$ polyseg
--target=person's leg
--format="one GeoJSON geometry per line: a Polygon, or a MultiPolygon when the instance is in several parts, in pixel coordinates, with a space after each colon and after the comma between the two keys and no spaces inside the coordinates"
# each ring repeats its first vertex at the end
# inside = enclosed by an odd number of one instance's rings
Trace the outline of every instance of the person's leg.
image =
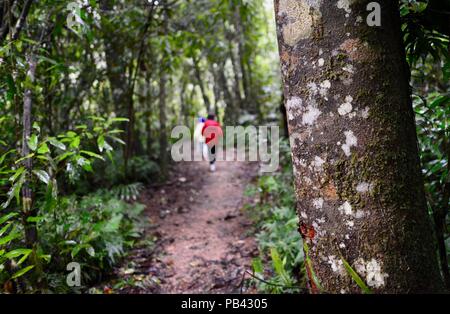
{"type": "Polygon", "coordinates": [[[215,171],[216,170],[215,166],[216,158],[216,147],[214,144],[209,150],[210,156],[209,154],[210,169],[211,171],[215,171]]]}

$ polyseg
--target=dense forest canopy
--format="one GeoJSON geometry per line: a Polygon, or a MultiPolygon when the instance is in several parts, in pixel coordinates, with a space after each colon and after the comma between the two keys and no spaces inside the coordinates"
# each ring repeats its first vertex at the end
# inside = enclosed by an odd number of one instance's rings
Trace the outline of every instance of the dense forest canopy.
{"type": "MultiPolygon", "coordinates": [[[[130,250],[139,245],[153,246],[156,239],[148,236],[140,195],[150,188],[171,184],[175,166],[170,157],[171,131],[176,125],[185,125],[193,130],[199,117],[214,112],[223,125],[278,125],[285,131],[287,123],[279,61],[274,6],[272,0],[132,0],[0,0],[0,283],[4,292],[70,292],[74,289],[66,284],[69,263],[76,261],[82,266],[82,292],[104,281],[130,250]]],[[[413,1],[401,0],[399,4],[406,58],[410,68],[411,95],[416,116],[416,129],[429,216],[433,220],[432,232],[437,236],[441,273],[449,287],[450,283],[448,268],[449,237],[450,171],[450,0],[413,1]]],[[[259,201],[244,206],[253,218],[259,253],[252,261],[253,269],[250,285],[263,292],[302,292],[306,290],[308,257],[303,253],[293,190],[293,177],[288,139],[281,141],[282,164],[276,175],[258,176],[246,190],[246,195],[259,201]]],[[[287,139],[287,130],[282,133],[287,139]]]]}

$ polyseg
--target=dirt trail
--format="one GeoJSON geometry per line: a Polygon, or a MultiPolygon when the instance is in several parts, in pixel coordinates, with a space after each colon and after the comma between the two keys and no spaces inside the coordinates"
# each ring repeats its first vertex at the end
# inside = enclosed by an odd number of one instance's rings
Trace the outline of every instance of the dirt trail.
{"type": "Polygon", "coordinates": [[[251,222],[244,215],[241,210],[245,202],[244,193],[245,188],[256,174],[257,165],[239,162],[217,162],[217,172],[209,173],[207,162],[191,162],[177,165],[168,184],[159,188],[147,191],[140,201],[148,205],[146,213],[153,224],[153,229],[148,231],[159,238],[156,250],[143,248],[135,250],[132,256],[134,267],[143,279],[151,276],[153,282],[160,282],[149,290],[135,289],[127,292],[186,293],[240,293],[244,271],[251,268],[251,258],[257,255],[257,247],[250,233],[251,222]]]}

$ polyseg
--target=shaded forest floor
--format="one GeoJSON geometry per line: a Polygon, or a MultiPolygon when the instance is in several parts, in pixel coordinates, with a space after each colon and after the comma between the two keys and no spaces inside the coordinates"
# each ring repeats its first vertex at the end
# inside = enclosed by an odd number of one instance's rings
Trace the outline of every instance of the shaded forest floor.
{"type": "Polygon", "coordinates": [[[115,271],[119,280],[110,291],[110,287],[103,288],[105,292],[126,293],[238,293],[242,292],[251,293],[252,289],[243,291],[245,269],[250,271],[252,258],[258,255],[258,250],[251,232],[251,222],[241,210],[246,201],[244,194],[245,188],[257,174],[259,164],[238,162],[218,162],[216,173],[208,172],[208,162],[178,163],[171,173],[171,178],[165,185],[148,189],[142,195],[140,202],[146,204],[145,219],[149,219],[145,239],[156,239],[156,242],[144,241],[134,249],[120,268],[115,271]]]}

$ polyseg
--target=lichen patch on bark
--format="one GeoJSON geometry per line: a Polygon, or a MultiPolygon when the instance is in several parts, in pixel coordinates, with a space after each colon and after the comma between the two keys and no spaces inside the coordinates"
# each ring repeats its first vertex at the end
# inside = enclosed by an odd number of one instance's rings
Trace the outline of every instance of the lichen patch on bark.
{"type": "Polygon", "coordinates": [[[340,275],[345,275],[345,270],[343,265],[343,261],[335,256],[336,255],[332,255],[328,257],[328,261],[327,261],[330,266],[332,271],[339,274],[340,275]]]}
{"type": "Polygon", "coordinates": [[[309,38],[313,32],[314,26],[321,18],[320,8],[321,0],[280,0],[279,5],[279,15],[286,17],[286,22],[283,26],[282,31],[284,42],[291,47],[295,46],[300,40],[309,38]]]}
{"type": "Polygon", "coordinates": [[[356,137],[353,132],[354,131],[349,130],[344,132],[346,139],[345,143],[341,145],[343,152],[344,150],[345,155],[349,157],[351,154],[351,148],[355,146],[357,146],[358,142],[356,137]]]}
{"type": "Polygon", "coordinates": [[[356,0],[339,0],[336,5],[339,9],[343,9],[348,14],[352,12],[351,7],[352,4],[356,2],[356,0]]]}
{"type": "Polygon", "coordinates": [[[363,194],[368,192],[372,190],[373,186],[370,183],[366,182],[360,182],[356,187],[356,191],[359,193],[363,194]]]}
{"type": "Polygon", "coordinates": [[[355,269],[360,275],[365,276],[366,282],[368,286],[375,288],[380,288],[385,285],[385,279],[390,276],[382,271],[381,262],[379,262],[373,258],[367,262],[360,258],[355,262],[355,269]]]}
{"type": "Polygon", "coordinates": [[[350,95],[345,98],[345,102],[343,104],[342,103],[338,109],[338,113],[342,116],[344,116],[352,112],[353,107],[352,105],[353,97],[350,96],[350,95]]]}
{"type": "Polygon", "coordinates": [[[308,105],[306,109],[306,111],[303,115],[302,119],[302,123],[305,125],[314,125],[315,121],[317,120],[321,113],[321,112],[316,106],[312,105],[308,105]]]}
{"type": "Polygon", "coordinates": [[[358,219],[363,218],[365,215],[364,211],[360,210],[358,210],[354,211],[351,205],[348,201],[346,201],[337,209],[339,210],[341,214],[352,217],[358,219]]]}
{"type": "Polygon", "coordinates": [[[302,109],[303,102],[301,98],[297,97],[292,97],[292,98],[288,100],[286,104],[288,117],[289,120],[294,120],[295,116],[299,114],[302,109]]]}
{"type": "Polygon", "coordinates": [[[323,206],[324,202],[323,198],[318,198],[313,200],[313,204],[314,208],[321,210],[323,206]]]}

